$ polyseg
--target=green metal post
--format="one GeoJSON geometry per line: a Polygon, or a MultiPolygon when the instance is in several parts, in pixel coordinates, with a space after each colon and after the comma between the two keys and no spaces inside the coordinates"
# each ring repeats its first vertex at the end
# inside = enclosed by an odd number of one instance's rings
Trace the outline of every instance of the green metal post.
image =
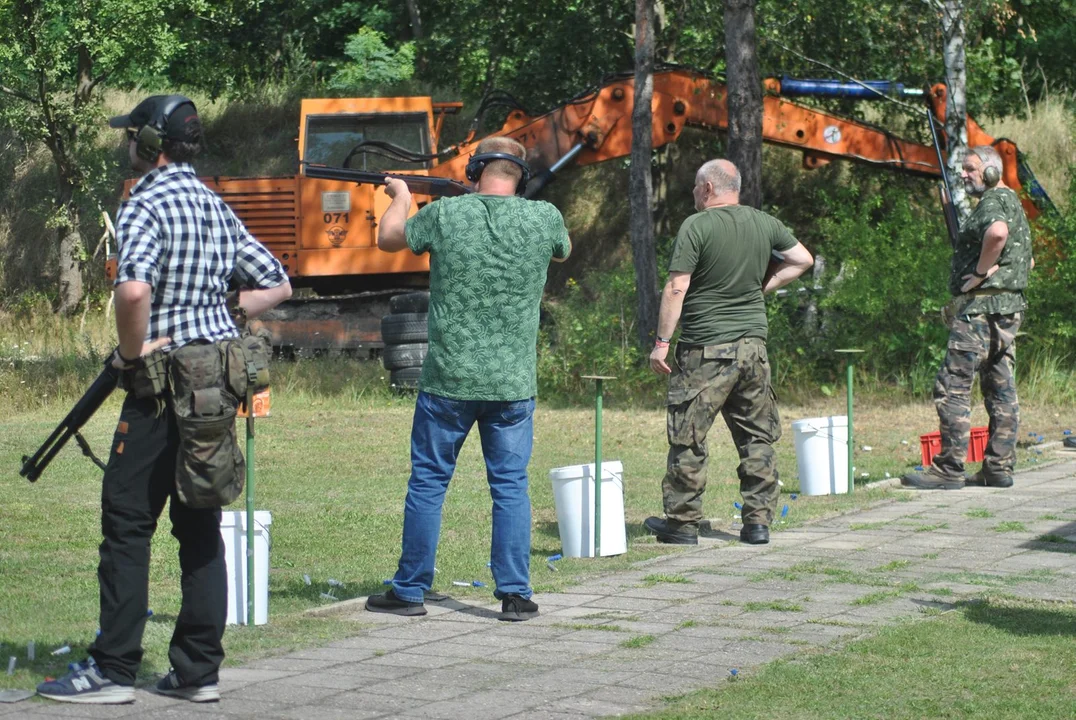
{"type": "MultiPolygon", "coordinates": [[[[254,534],[254,436],[251,420],[247,420],[246,452],[246,550],[247,600],[246,625],[253,627],[255,615],[255,567],[254,534]]],[[[252,407],[247,410],[253,414],[252,407]]]]}
{"type": "Polygon", "coordinates": [[[854,489],[854,470],[853,463],[854,441],[853,404],[853,376],[854,356],[850,355],[847,364],[847,440],[848,486],[847,491],[850,495],[854,489]]]}
{"type": "Polygon", "coordinates": [[[847,419],[847,468],[848,478],[846,491],[849,495],[854,492],[854,437],[853,414],[853,394],[854,364],[856,356],[865,351],[858,349],[839,349],[835,351],[846,356],[846,379],[847,407],[846,411],[847,419]]]}
{"type": "Polygon", "coordinates": [[[599,377],[596,381],[596,419],[595,442],[595,490],[594,533],[594,557],[600,557],[601,535],[601,488],[603,472],[602,467],[602,420],[603,398],[603,380],[599,377]]]}

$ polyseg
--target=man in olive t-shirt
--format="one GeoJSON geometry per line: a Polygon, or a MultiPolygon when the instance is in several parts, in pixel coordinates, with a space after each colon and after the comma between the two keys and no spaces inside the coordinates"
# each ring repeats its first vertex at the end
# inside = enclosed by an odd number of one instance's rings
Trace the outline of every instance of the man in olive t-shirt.
{"type": "Polygon", "coordinates": [[[941,451],[924,472],[905,474],[902,485],[920,489],[961,489],[966,483],[1005,488],[1011,486],[1019,424],[1019,407],[1014,374],[1015,338],[1027,306],[1024,296],[1033,262],[1029,225],[1018,196],[1000,179],[1003,167],[999,153],[991,146],[972,147],[963,161],[962,177],[968,194],[981,200],[961,225],[951,267],[950,292],[954,295],[946,313],[950,331],[946,357],[936,379],[933,395],[940,422],[941,451]],[[964,465],[970,437],[970,403],[972,387],[977,373],[989,419],[989,438],[981,470],[966,481],[964,465]]]}
{"type": "Polygon", "coordinates": [[[740,174],[728,160],[712,160],[699,169],[693,191],[697,212],[684,221],[676,239],[659,313],[658,336],[650,360],[654,371],[671,375],[667,397],[667,432],[670,447],[663,487],[665,518],[649,517],[644,524],[663,543],[696,544],[706,481],[708,432],[720,411],[733,437],[741,461],[738,469],[743,499],[741,540],[751,544],[766,544],[778,497],[776,460],[772,446],[781,433],[765,343],[768,329],[763,295],[792,281],[813,264],[811,255],[776,218],[739,203],[740,174]],[[676,369],[672,371],[666,361],[672,334],[682,319],[682,330],[676,350],[676,369]],[[776,254],[782,260],[770,263],[776,254]]]}
{"type": "Polygon", "coordinates": [[[525,184],[525,148],[513,139],[500,137],[482,140],[468,167],[468,177],[476,181],[476,193],[432,202],[407,221],[411,197],[403,181],[390,179],[385,190],[393,200],[381,220],[377,245],[387,251],[430,252],[429,348],[422,371],[411,436],[412,468],[405,505],[401,558],[390,591],[368,598],[367,610],[405,615],[425,615],[424,594],[431,589],[444,498],[459,453],[472,426],[477,422],[493,501],[491,569],[504,620],[524,620],[538,615],[529,581],[531,511],[526,470],[532,451],[534,397],[536,393],[536,348],[540,304],[550,260],[566,260],[572,248],[562,216],[552,204],[518,197],[525,184]]]}

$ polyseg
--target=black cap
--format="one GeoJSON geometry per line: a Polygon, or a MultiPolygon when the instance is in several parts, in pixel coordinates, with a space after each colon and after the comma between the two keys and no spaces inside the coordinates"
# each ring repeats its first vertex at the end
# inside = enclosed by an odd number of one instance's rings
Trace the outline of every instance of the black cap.
{"type": "Polygon", "coordinates": [[[198,142],[201,137],[201,126],[195,106],[190,99],[180,95],[156,95],[145,99],[128,114],[114,117],[109,120],[109,126],[113,128],[141,128],[147,125],[158,126],[164,122],[163,131],[165,138],[181,142],[198,142]]]}

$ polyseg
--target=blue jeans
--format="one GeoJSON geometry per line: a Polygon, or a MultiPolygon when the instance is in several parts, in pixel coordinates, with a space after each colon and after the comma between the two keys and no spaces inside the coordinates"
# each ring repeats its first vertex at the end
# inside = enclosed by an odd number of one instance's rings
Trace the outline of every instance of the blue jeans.
{"type": "Polygon", "coordinates": [[[477,420],[493,505],[492,516],[491,565],[497,599],[513,593],[528,599],[532,593],[529,582],[531,515],[527,470],[532,450],[534,399],[506,402],[457,400],[420,392],[417,399],[411,438],[412,469],[405,503],[401,559],[391,585],[396,596],[409,602],[421,602],[432,585],[444,498],[463,444],[471,428],[477,420]]]}

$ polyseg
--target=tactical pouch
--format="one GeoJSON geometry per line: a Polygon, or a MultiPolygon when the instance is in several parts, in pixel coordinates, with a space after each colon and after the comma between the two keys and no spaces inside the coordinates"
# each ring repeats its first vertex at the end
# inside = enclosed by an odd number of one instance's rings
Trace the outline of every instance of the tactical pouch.
{"type": "Polygon", "coordinates": [[[167,357],[162,351],[157,350],[135,361],[134,367],[121,371],[119,382],[120,387],[133,394],[135,398],[142,399],[161,396],[167,388],[168,377],[167,368],[167,357]]]}
{"type": "Polygon", "coordinates": [[[246,334],[239,338],[224,342],[225,354],[227,385],[229,391],[241,400],[264,390],[270,386],[269,359],[271,354],[269,341],[261,335],[246,334]]]}
{"type": "Polygon", "coordinates": [[[213,508],[231,504],[243,491],[246,465],[237,443],[235,423],[239,401],[226,387],[225,366],[228,344],[200,340],[183,346],[171,354],[170,373],[173,411],[176,417],[180,439],[175,478],[178,497],[186,506],[194,508],[213,508]]]}

